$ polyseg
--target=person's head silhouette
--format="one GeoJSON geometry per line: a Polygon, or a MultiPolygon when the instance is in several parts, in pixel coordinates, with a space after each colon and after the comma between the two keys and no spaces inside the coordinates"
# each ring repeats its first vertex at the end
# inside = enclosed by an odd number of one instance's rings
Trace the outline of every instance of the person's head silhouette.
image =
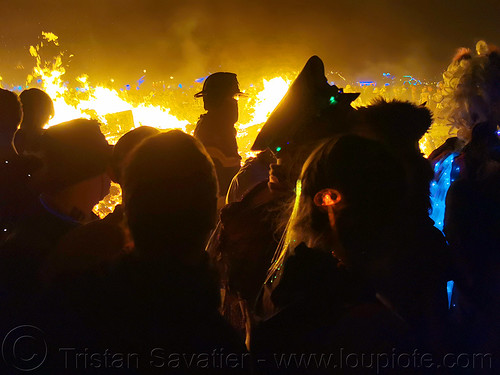
{"type": "Polygon", "coordinates": [[[23,91],[20,95],[20,99],[22,103],[24,116],[20,128],[30,130],[41,130],[49,121],[54,115],[54,106],[52,100],[48,94],[37,88],[31,88],[23,91]]]}
{"type": "Polygon", "coordinates": [[[117,183],[122,183],[122,171],[127,159],[135,148],[143,141],[147,138],[158,134],[160,131],[155,128],[147,126],[141,126],[126,133],[122,136],[120,138],[113,148],[112,164],[113,180],[117,183]]]}
{"type": "Polygon", "coordinates": [[[12,149],[12,143],[14,135],[21,121],[23,116],[21,103],[16,93],[6,90],[0,89],[0,141],[2,152],[11,151],[12,149]]]}
{"type": "Polygon", "coordinates": [[[227,72],[219,72],[212,74],[205,79],[202,91],[195,94],[195,98],[203,97],[204,107],[206,111],[216,113],[221,112],[232,115],[233,124],[238,120],[238,106],[237,97],[244,94],[240,90],[236,74],[227,72]]]}
{"type": "Polygon", "coordinates": [[[193,137],[178,130],[173,130],[146,139],[133,153],[125,170],[123,184],[125,210],[129,226],[137,248],[140,252],[183,259],[193,259],[203,253],[205,244],[216,220],[217,184],[213,163],[201,143],[193,137]]]}

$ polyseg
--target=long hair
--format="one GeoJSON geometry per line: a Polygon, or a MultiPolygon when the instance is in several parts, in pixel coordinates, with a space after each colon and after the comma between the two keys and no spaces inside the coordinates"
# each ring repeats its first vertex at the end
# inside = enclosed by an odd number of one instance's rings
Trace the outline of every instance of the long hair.
{"type": "Polygon", "coordinates": [[[500,105],[500,49],[483,41],[479,41],[476,45],[476,54],[469,49],[461,48],[443,75],[443,80],[437,96],[438,104],[436,111],[436,119],[448,125],[453,129],[458,131],[458,136],[467,142],[470,140],[472,128],[478,123],[492,121],[496,115],[494,109],[500,105]]]}
{"type": "Polygon", "coordinates": [[[327,141],[316,149],[304,165],[296,190],[296,197],[292,214],[283,240],[276,254],[268,277],[275,277],[285,259],[299,243],[305,242],[309,245],[325,250],[332,250],[332,232],[327,212],[315,205],[314,200],[316,193],[325,188],[337,189],[341,194],[343,202],[341,208],[336,209],[336,224],[340,230],[341,240],[345,240],[348,246],[354,245],[353,240],[357,235],[360,242],[366,244],[377,230],[395,215],[406,190],[404,174],[401,165],[382,145],[375,141],[352,135],[348,135],[327,141]]]}

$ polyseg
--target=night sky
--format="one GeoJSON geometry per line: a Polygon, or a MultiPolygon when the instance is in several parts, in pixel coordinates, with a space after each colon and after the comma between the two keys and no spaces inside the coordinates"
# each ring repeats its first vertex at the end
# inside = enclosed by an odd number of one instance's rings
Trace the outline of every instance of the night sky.
{"type": "Polygon", "coordinates": [[[272,77],[281,71],[299,70],[311,54],[317,54],[323,59],[328,70],[339,71],[352,80],[377,79],[384,71],[397,75],[410,74],[422,79],[437,80],[459,46],[473,47],[479,38],[500,45],[500,1],[487,0],[473,1],[418,1],[360,0],[340,1],[326,0],[256,1],[126,0],[74,0],[70,1],[40,0],[2,0],[0,7],[2,26],[0,40],[0,74],[6,82],[26,76],[34,64],[28,52],[29,46],[37,44],[42,31],[52,32],[59,36],[60,48],[74,55],[70,60],[70,70],[75,74],[88,73],[93,80],[135,80],[147,69],[147,80],[169,79],[170,75],[180,82],[189,82],[210,72],[225,70],[236,72],[243,84],[259,77],[272,77]]]}

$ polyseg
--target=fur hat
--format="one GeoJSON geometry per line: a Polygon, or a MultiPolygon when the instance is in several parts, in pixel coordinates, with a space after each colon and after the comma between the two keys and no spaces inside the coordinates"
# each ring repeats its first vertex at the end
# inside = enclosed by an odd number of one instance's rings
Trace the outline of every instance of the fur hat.
{"type": "Polygon", "coordinates": [[[416,143],[423,137],[430,127],[432,123],[432,114],[430,110],[423,105],[418,106],[407,101],[392,100],[388,101],[382,98],[375,100],[370,106],[358,108],[358,111],[362,118],[364,124],[370,132],[374,134],[379,138],[392,145],[396,146],[401,143],[406,145],[416,143]]]}

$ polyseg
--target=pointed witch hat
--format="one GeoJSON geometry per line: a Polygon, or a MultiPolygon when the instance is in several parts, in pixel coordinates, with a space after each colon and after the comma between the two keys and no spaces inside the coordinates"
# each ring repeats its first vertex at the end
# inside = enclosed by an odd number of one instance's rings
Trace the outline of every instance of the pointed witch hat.
{"type": "Polygon", "coordinates": [[[336,134],[336,125],[328,119],[339,112],[351,109],[350,103],[358,97],[360,93],[345,93],[335,85],[329,85],[324,73],[324,64],[318,56],[312,56],[292,84],[284,97],[271,114],[265,123],[252,146],[252,150],[263,150],[267,148],[274,149],[290,143],[310,140],[329,133],[336,134]]]}

